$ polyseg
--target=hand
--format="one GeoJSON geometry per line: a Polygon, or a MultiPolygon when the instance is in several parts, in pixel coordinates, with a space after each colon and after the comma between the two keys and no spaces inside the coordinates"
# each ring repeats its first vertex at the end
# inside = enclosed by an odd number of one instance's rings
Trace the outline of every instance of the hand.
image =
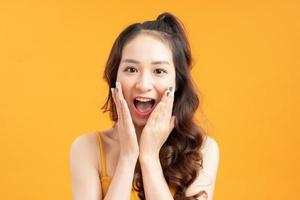
{"type": "Polygon", "coordinates": [[[139,148],[136,134],[129,109],[126,101],[123,96],[121,84],[118,82],[116,82],[116,88],[111,88],[112,94],[116,107],[118,116],[117,129],[119,135],[120,147],[120,158],[136,157],[137,158],[139,154],[139,148]]]}
{"type": "Polygon", "coordinates": [[[173,129],[175,125],[175,116],[172,116],[172,112],[174,97],[174,91],[167,90],[164,94],[161,101],[157,105],[149,117],[145,126],[142,132],[140,140],[140,157],[147,156],[145,157],[152,156],[159,157],[159,153],[160,149],[167,139],[169,135],[173,129]],[[166,95],[169,94],[169,96],[166,95]]]}

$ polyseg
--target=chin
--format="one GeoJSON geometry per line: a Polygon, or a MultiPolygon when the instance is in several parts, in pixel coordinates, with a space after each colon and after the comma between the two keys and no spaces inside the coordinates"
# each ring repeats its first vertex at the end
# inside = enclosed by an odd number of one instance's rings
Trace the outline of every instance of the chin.
{"type": "Polygon", "coordinates": [[[138,127],[144,127],[145,126],[147,122],[147,118],[140,118],[136,119],[138,118],[134,118],[132,119],[135,126],[138,127]]]}
{"type": "Polygon", "coordinates": [[[149,117],[150,116],[139,116],[135,113],[133,109],[135,108],[130,107],[129,110],[130,108],[130,112],[132,119],[132,120],[135,126],[140,127],[144,127],[147,122],[147,121],[149,117]]]}

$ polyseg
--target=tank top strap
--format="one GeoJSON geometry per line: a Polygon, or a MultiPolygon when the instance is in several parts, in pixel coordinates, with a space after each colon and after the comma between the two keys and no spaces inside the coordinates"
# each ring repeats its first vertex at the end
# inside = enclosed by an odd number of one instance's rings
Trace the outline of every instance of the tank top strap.
{"type": "Polygon", "coordinates": [[[106,165],[104,150],[104,146],[101,134],[101,132],[97,132],[99,142],[100,150],[101,167],[101,169],[102,172],[101,173],[102,177],[106,177],[107,176],[106,171],[106,165]]]}

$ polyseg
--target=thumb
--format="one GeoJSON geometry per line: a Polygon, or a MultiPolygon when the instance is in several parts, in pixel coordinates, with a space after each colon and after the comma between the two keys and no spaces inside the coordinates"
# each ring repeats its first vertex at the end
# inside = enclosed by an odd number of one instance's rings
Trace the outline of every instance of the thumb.
{"type": "Polygon", "coordinates": [[[172,131],[175,126],[175,121],[176,117],[174,116],[172,116],[170,120],[170,130],[172,131]]]}

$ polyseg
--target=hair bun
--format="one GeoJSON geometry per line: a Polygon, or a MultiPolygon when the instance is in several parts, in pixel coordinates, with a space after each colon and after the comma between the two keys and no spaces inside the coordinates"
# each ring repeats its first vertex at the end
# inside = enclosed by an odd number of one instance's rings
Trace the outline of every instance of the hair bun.
{"type": "Polygon", "coordinates": [[[189,66],[191,64],[190,51],[190,46],[186,36],[185,29],[184,25],[181,20],[171,13],[169,12],[164,12],[159,15],[158,15],[157,19],[156,19],[159,24],[161,23],[165,24],[170,28],[166,28],[164,29],[169,30],[164,32],[170,33],[177,36],[182,43],[183,45],[183,50],[186,56],[187,62],[189,66]]]}
{"type": "Polygon", "coordinates": [[[158,21],[162,21],[169,24],[170,25],[177,21],[176,17],[172,14],[168,12],[163,12],[165,13],[162,13],[158,16],[156,20],[158,21]]]}
{"type": "Polygon", "coordinates": [[[167,24],[171,29],[173,33],[182,35],[183,33],[184,35],[184,25],[182,23],[176,16],[169,12],[164,12],[159,15],[156,20],[159,22],[161,22],[167,24]]]}

